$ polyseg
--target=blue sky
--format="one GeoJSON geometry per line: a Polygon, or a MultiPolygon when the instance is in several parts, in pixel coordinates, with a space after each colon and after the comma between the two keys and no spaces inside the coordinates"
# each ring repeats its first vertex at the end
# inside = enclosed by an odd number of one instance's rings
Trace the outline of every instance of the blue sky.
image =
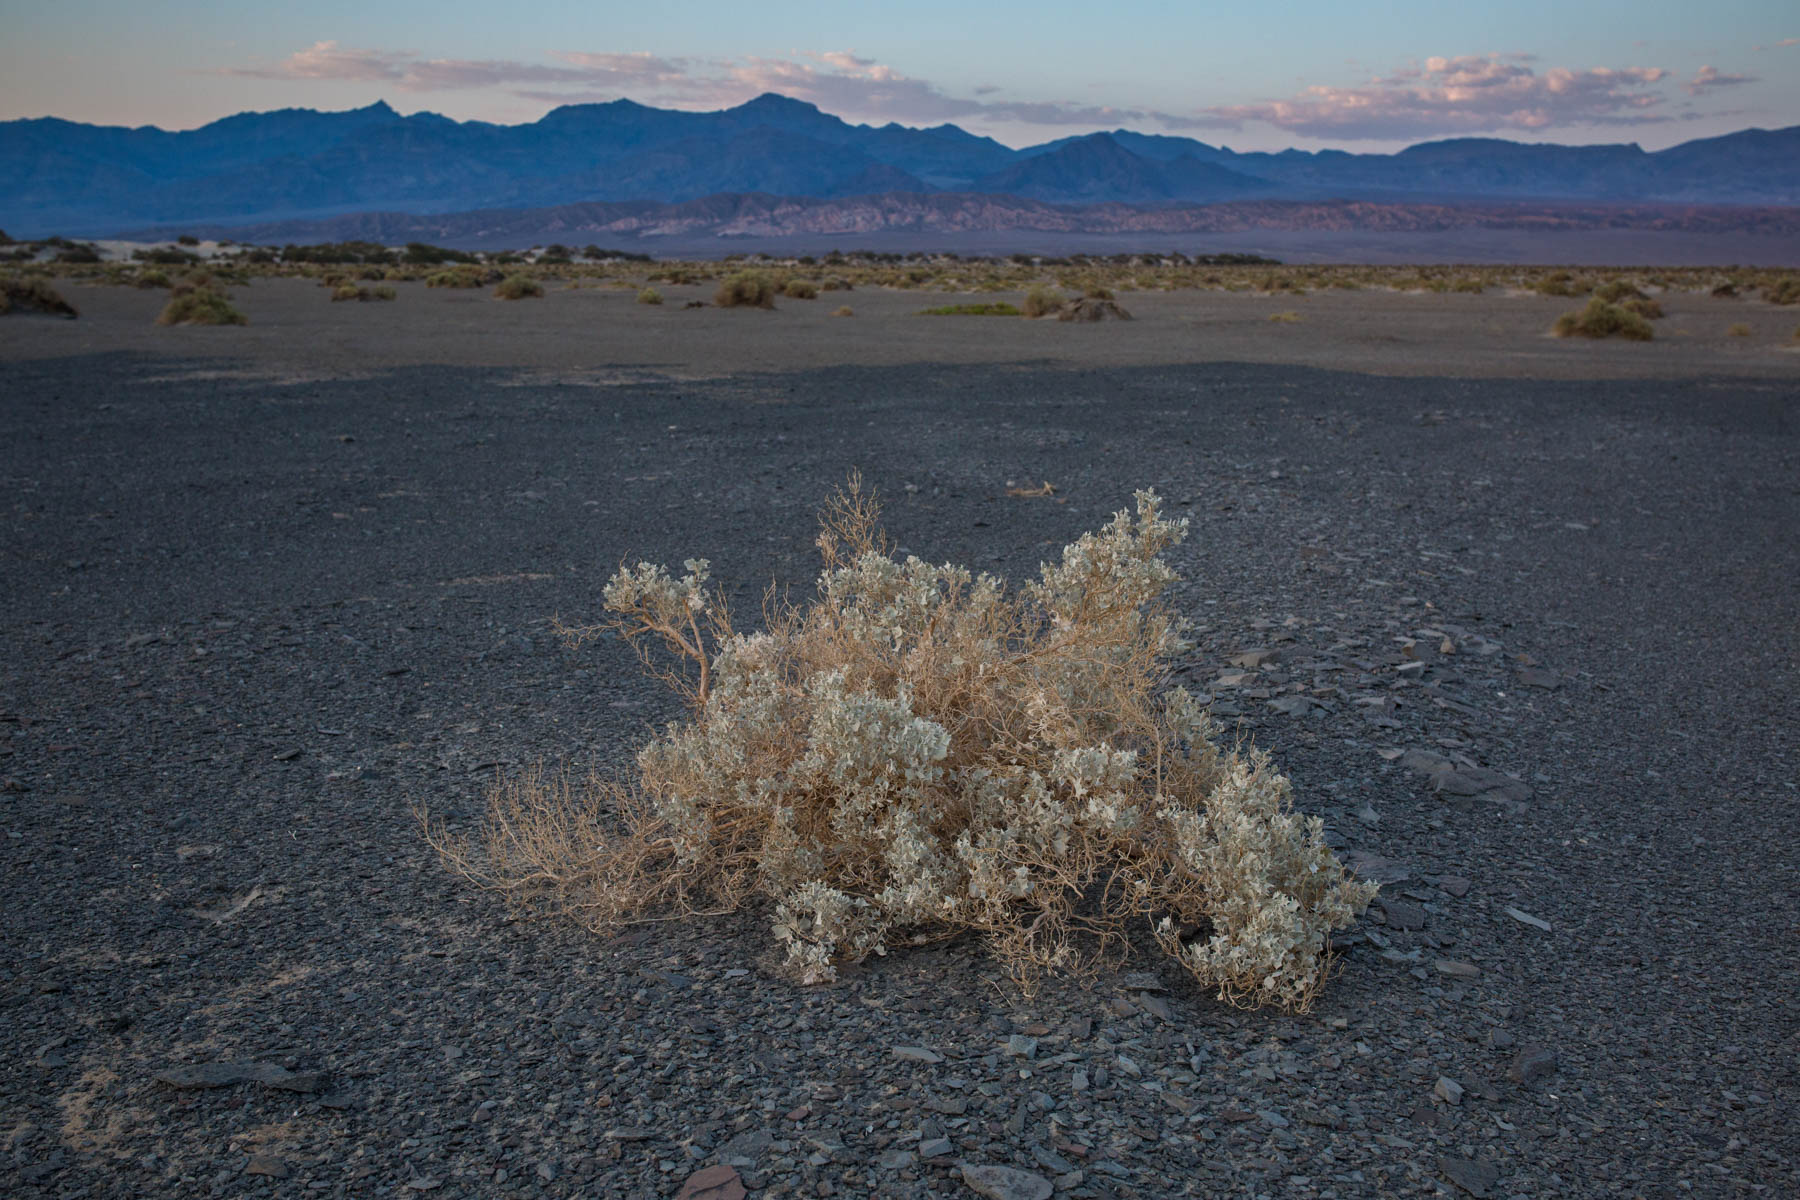
{"type": "Polygon", "coordinates": [[[1017,145],[1108,127],[1179,133],[1243,149],[1332,146],[1377,151],[1442,136],[1493,135],[1535,141],[1636,141],[1653,148],[1743,127],[1800,124],[1800,12],[1790,0],[1517,1],[1504,5],[1327,2],[978,4],[915,0],[901,6],[827,3],[494,4],[489,0],[324,0],[300,6],[223,6],[199,0],[68,0],[24,6],[14,1],[0,48],[0,119],[52,115],[93,122],[188,128],[239,110],[287,107],[348,108],[383,98],[405,113],[425,108],[461,119],[528,122],[560,103],[620,98],[694,110],[727,107],[768,89],[799,97],[853,121],[935,124],[946,120],[1017,145]]]}

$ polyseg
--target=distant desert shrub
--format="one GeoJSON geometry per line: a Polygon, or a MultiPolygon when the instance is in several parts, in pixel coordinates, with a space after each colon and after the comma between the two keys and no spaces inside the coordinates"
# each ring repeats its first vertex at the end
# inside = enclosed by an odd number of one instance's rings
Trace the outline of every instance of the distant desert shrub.
{"type": "Polygon", "coordinates": [[[505,300],[516,300],[541,297],[545,294],[542,284],[534,278],[523,274],[515,274],[505,278],[494,288],[493,296],[505,300]]]}
{"type": "Polygon", "coordinates": [[[639,750],[630,779],[574,781],[531,774],[494,786],[484,837],[463,840],[423,813],[427,834],[453,868],[519,904],[573,917],[593,928],[735,910],[759,894],[773,904],[773,933],[803,982],[829,982],[843,965],[903,947],[974,932],[1027,992],[1047,972],[1078,972],[1129,951],[1127,930],[1140,919],[1175,963],[1232,1003],[1306,1009],[1329,975],[1328,935],[1361,913],[1377,889],[1350,877],[1325,843],[1322,822],[1293,811],[1289,782],[1253,747],[1225,742],[1209,713],[1183,689],[1163,691],[1168,657],[1184,648],[1177,618],[1160,598],[1176,577],[1160,555],[1185,537],[1185,522],[1165,521],[1154,493],[1065,549],[1038,581],[1010,595],[1001,579],[891,555],[872,501],[852,486],[822,514],[820,592],[804,607],[772,603],[766,632],[736,634],[700,559],[679,578],[648,562],[619,570],[604,590],[611,626],[564,631],[577,643],[609,627],[635,644],[663,644],[675,657],[691,715],[639,750]]]}
{"type": "Polygon", "coordinates": [[[1617,337],[1629,340],[1648,341],[1653,339],[1654,333],[1648,321],[1644,317],[1594,296],[1583,309],[1563,314],[1553,325],[1552,332],[1558,337],[1580,337],[1594,339],[1617,337]]]}
{"type": "Polygon", "coordinates": [[[0,314],[13,313],[38,313],[76,318],[79,312],[57,292],[47,279],[40,276],[27,276],[23,278],[0,278],[0,314]]]}
{"type": "Polygon", "coordinates": [[[1762,296],[1768,303],[1785,306],[1800,303],[1800,277],[1788,276],[1762,288],[1762,296]]]}
{"type": "Polygon", "coordinates": [[[818,284],[811,280],[797,278],[788,280],[782,290],[783,294],[789,298],[807,300],[816,299],[820,290],[818,284]]]}
{"type": "Polygon", "coordinates": [[[713,303],[721,308],[748,307],[773,309],[776,291],[773,281],[764,273],[757,271],[739,271],[722,280],[715,292],[713,303]]]}
{"type": "Polygon", "coordinates": [[[208,282],[185,282],[173,288],[170,299],[156,320],[158,325],[243,325],[248,323],[244,314],[231,305],[228,298],[208,282]]]}
{"type": "Polygon", "coordinates": [[[428,274],[425,279],[427,288],[469,289],[482,287],[492,280],[492,276],[485,270],[480,268],[468,269],[453,269],[428,274]]]}
{"type": "Polygon", "coordinates": [[[1728,336],[1736,338],[1747,338],[1753,335],[1752,327],[1745,323],[1733,323],[1726,331],[1728,336]]]}
{"type": "Polygon", "coordinates": [[[1711,298],[1736,298],[1739,293],[1735,282],[1727,281],[1713,287],[1710,292],[1711,298]]]}
{"type": "Polygon", "coordinates": [[[1300,313],[1290,310],[1269,314],[1268,321],[1276,323],[1299,323],[1302,319],[1300,313]]]}
{"type": "Polygon", "coordinates": [[[832,276],[825,279],[821,285],[823,291],[845,291],[854,290],[854,284],[848,280],[838,276],[832,276]]]}
{"type": "Polygon", "coordinates": [[[642,305],[659,306],[664,303],[664,298],[661,293],[653,288],[645,287],[637,293],[637,303],[642,305]]]}
{"type": "Polygon", "coordinates": [[[1647,298],[1645,293],[1627,280],[1612,280],[1594,289],[1593,296],[1605,302],[1616,304],[1627,299],[1642,299],[1647,298]]]}
{"type": "Polygon", "coordinates": [[[1646,296],[1627,297],[1618,303],[1620,307],[1629,312],[1649,320],[1658,320],[1664,317],[1665,313],[1659,301],[1646,296]]]}
{"type": "Polygon", "coordinates": [[[1539,280],[1535,289],[1539,294],[1555,297],[1573,297],[1587,294],[1591,288],[1590,282],[1578,278],[1566,271],[1555,271],[1539,280]]]}
{"type": "Polygon", "coordinates": [[[831,315],[835,317],[851,317],[855,315],[851,306],[844,305],[837,308],[831,315]]]}
{"type": "Polygon", "coordinates": [[[131,278],[134,286],[141,289],[164,288],[169,288],[173,286],[173,282],[167,273],[159,269],[151,268],[141,270],[131,278]]]}
{"type": "Polygon", "coordinates": [[[919,315],[946,316],[1019,316],[1022,312],[1017,306],[1004,302],[972,303],[946,305],[921,309],[919,315]]]}
{"type": "Polygon", "coordinates": [[[1098,284],[1088,284],[1083,289],[1084,298],[1096,300],[1111,300],[1115,299],[1113,291],[1106,287],[1098,284]]]}
{"type": "Polygon", "coordinates": [[[398,296],[395,288],[384,285],[373,288],[364,287],[351,284],[345,284],[334,289],[331,299],[335,302],[348,301],[364,302],[379,301],[392,301],[398,296]]]}
{"type": "Polygon", "coordinates": [[[1065,300],[1060,292],[1042,285],[1037,285],[1028,290],[1020,306],[1022,314],[1029,318],[1038,318],[1060,311],[1065,300]]]}

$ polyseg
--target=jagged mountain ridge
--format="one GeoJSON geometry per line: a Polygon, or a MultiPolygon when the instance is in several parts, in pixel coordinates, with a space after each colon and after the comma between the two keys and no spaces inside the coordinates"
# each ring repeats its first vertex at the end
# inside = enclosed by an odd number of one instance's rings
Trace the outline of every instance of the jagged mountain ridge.
{"type": "Polygon", "coordinates": [[[856,126],[798,100],[770,94],[717,113],[658,109],[627,100],[561,107],[526,125],[459,122],[429,112],[403,116],[384,103],[340,113],[298,109],[235,115],[191,131],[93,126],[51,118],[0,122],[0,170],[11,183],[0,197],[0,226],[19,237],[49,233],[93,234],[181,223],[233,225],[380,211],[420,214],[627,200],[677,204],[725,193],[829,199],[889,192],[1011,195],[1048,204],[1174,206],[1257,199],[1469,202],[1503,199],[1754,205],[1800,204],[1800,128],[1749,130],[1648,153],[1635,145],[1558,146],[1473,138],[1424,143],[1391,155],[1320,152],[1240,153],[1185,137],[1119,131],[1084,135],[1017,150],[956,127],[856,126]]]}

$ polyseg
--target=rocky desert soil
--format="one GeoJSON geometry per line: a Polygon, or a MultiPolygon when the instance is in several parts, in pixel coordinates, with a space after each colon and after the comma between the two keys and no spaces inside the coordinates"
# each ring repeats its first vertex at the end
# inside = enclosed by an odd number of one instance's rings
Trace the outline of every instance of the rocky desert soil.
{"type": "Polygon", "coordinates": [[[1483,377],[1480,353],[1447,347],[1442,371],[1415,327],[1406,371],[1272,361],[1110,362],[1110,325],[1044,335],[1043,355],[953,352],[865,366],[812,362],[832,324],[717,312],[642,317],[756,322],[785,338],[733,369],[717,346],[575,347],[487,338],[471,364],[439,333],[442,366],[376,361],[374,335],[293,324],[240,330],[137,331],[134,294],[96,294],[97,324],[10,320],[0,329],[4,571],[0,573],[0,1191],[10,1196],[941,1197],[1784,1196],[1800,1192],[1800,1021],[1800,796],[1794,762],[1800,640],[1800,385],[1776,350],[1743,371],[1672,357],[1655,371],[1603,369],[1630,348],[1589,346],[1587,378],[1483,377]],[[549,622],[597,615],[601,583],[621,559],[707,557],[748,609],[768,581],[809,588],[813,508],[854,467],[879,489],[902,547],[1020,578],[1149,485],[1192,521],[1175,601],[1199,633],[1176,675],[1278,760],[1349,863],[1385,885],[1313,1013],[1229,1009],[1153,955],[1021,997],[971,942],[891,955],[811,990],[783,977],[762,910],[611,937],[515,916],[444,871],[419,834],[416,805],[469,825],[494,778],[533,766],[614,768],[676,707],[617,642],[567,650],[549,622]]]}

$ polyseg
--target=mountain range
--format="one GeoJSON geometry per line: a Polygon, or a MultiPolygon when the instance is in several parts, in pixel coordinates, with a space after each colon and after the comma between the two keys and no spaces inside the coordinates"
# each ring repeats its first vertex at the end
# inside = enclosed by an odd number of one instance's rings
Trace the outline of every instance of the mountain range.
{"type": "Polygon", "coordinates": [[[422,113],[403,116],[383,102],[339,113],[300,109],[238,114],[190,131],[98,126],[51,118],[0,122],[0,173],[11,182],[0,197],[0,227],[14,236],[81,235],[193,225],[217,229],[378,212],[413,216],[598,203],[676,205],[745,193],[807,202],[882,197],[996,197],[1051,206],[1125,205],[1144,210],[1264,203],[1725,205],[1800,206],[1800,128],[1752,129],[1647,153],[1635,144],[1568,146],[1467,138],[1419,144],[1393,154],[1354,154],[1337,150],[1241,153],[1188,138],[1115,130],[1014,149],[949,124],[929,128],[851,124],[800,100],[769,94],[717,113],[664,110],[628,101],[561,106],[534,122],[509,126],[422,113]]]}

